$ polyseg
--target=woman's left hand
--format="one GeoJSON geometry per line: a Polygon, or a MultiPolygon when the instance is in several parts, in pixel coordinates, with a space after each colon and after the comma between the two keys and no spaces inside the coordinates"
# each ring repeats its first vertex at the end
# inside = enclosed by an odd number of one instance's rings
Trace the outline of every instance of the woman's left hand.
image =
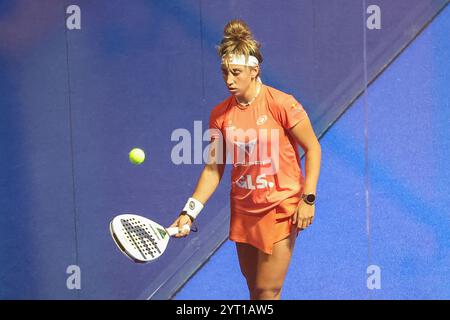
{"type": "Polygon", "coordinates": [[[297,225],[298,228],[303,229],[307,228],[308,226],[312,224],[315,212],[315,205],[310,205],[301,200],[294,215],[292,217],[292,223],[297,225]]]}

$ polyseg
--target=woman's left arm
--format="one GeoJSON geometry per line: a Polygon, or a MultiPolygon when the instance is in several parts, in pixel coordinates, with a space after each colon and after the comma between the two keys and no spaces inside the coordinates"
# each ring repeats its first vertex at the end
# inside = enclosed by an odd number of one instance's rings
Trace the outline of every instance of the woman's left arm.
{"type": "MultiPolygon", "coordinates": [[[[307,194],[311,193],[316,194],[317,185],[320,172],[321,158],[321,148],[310,121],[308,117],[301,121],[289,130],[290,133],[305,152],[305,172],[306,176],[304,189],[303,193],[307,194]]],[[[299,228],[305,228],[311,224],[314,213],[314,205],[307,205],[304,201],[300,201],[298,209],[293,218],[293,223],[298,225],[299,228]]]]}
{"type": "Polygon", "coordinates": [[[305,119],[301,121],[289,130],[291,134],[303,149],[305,153],[305,171],[306,177],[305,184],[304,193],[316,193],[317,184],[320,172],[321,156],[321,147],[313,129],[310,121],[307,116],[305,119]]]}

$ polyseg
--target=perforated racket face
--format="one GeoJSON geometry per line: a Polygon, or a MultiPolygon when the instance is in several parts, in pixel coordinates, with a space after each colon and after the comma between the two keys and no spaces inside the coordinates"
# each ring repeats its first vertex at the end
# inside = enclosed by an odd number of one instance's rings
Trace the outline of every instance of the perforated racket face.
{"type": "Polygon", "coordinates": [[[149,262],[160,257],[165,250],[170,237],[164,227],[146,218],[137,215],[129,214],[125,214],[114,217],[110,225],[110,229],[114,240],[123,253],[136,262],[149,262]]]}

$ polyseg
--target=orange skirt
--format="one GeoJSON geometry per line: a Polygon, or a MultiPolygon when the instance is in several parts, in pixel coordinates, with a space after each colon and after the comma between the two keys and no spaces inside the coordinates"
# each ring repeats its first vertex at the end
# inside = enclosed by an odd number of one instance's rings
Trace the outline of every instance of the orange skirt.
{"type": "Polygon", "coordinates": [[[263,215],[255,215],[239,212],[232,210],[231,214],[229,239],[235,242],[250,244],[267,254],[273,254],[273,244],[284,239],[289,236],[292,232],[296,232],[296,236],[298,236],[299,230],[296,225],[292,225],[292,217],[298,205],[298,201],[291,202],[288,206],[285,203],[274,208],[263,215]]]}

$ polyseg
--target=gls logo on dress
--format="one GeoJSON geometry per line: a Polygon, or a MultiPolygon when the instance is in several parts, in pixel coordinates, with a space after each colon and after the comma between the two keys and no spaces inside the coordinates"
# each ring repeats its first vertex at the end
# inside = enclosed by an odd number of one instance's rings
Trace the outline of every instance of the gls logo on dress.
{"type": "Polygon", "coordinates": [[[238,187],[251,190],[260,189],[264,189],[268,187],[270,188],[274,186],[274,183],[272,182],[267,181],[265,173],[257,176],[255,181],[252,180],[252,176],[250,175],[241,176],[235,183],[238,187]]]}

